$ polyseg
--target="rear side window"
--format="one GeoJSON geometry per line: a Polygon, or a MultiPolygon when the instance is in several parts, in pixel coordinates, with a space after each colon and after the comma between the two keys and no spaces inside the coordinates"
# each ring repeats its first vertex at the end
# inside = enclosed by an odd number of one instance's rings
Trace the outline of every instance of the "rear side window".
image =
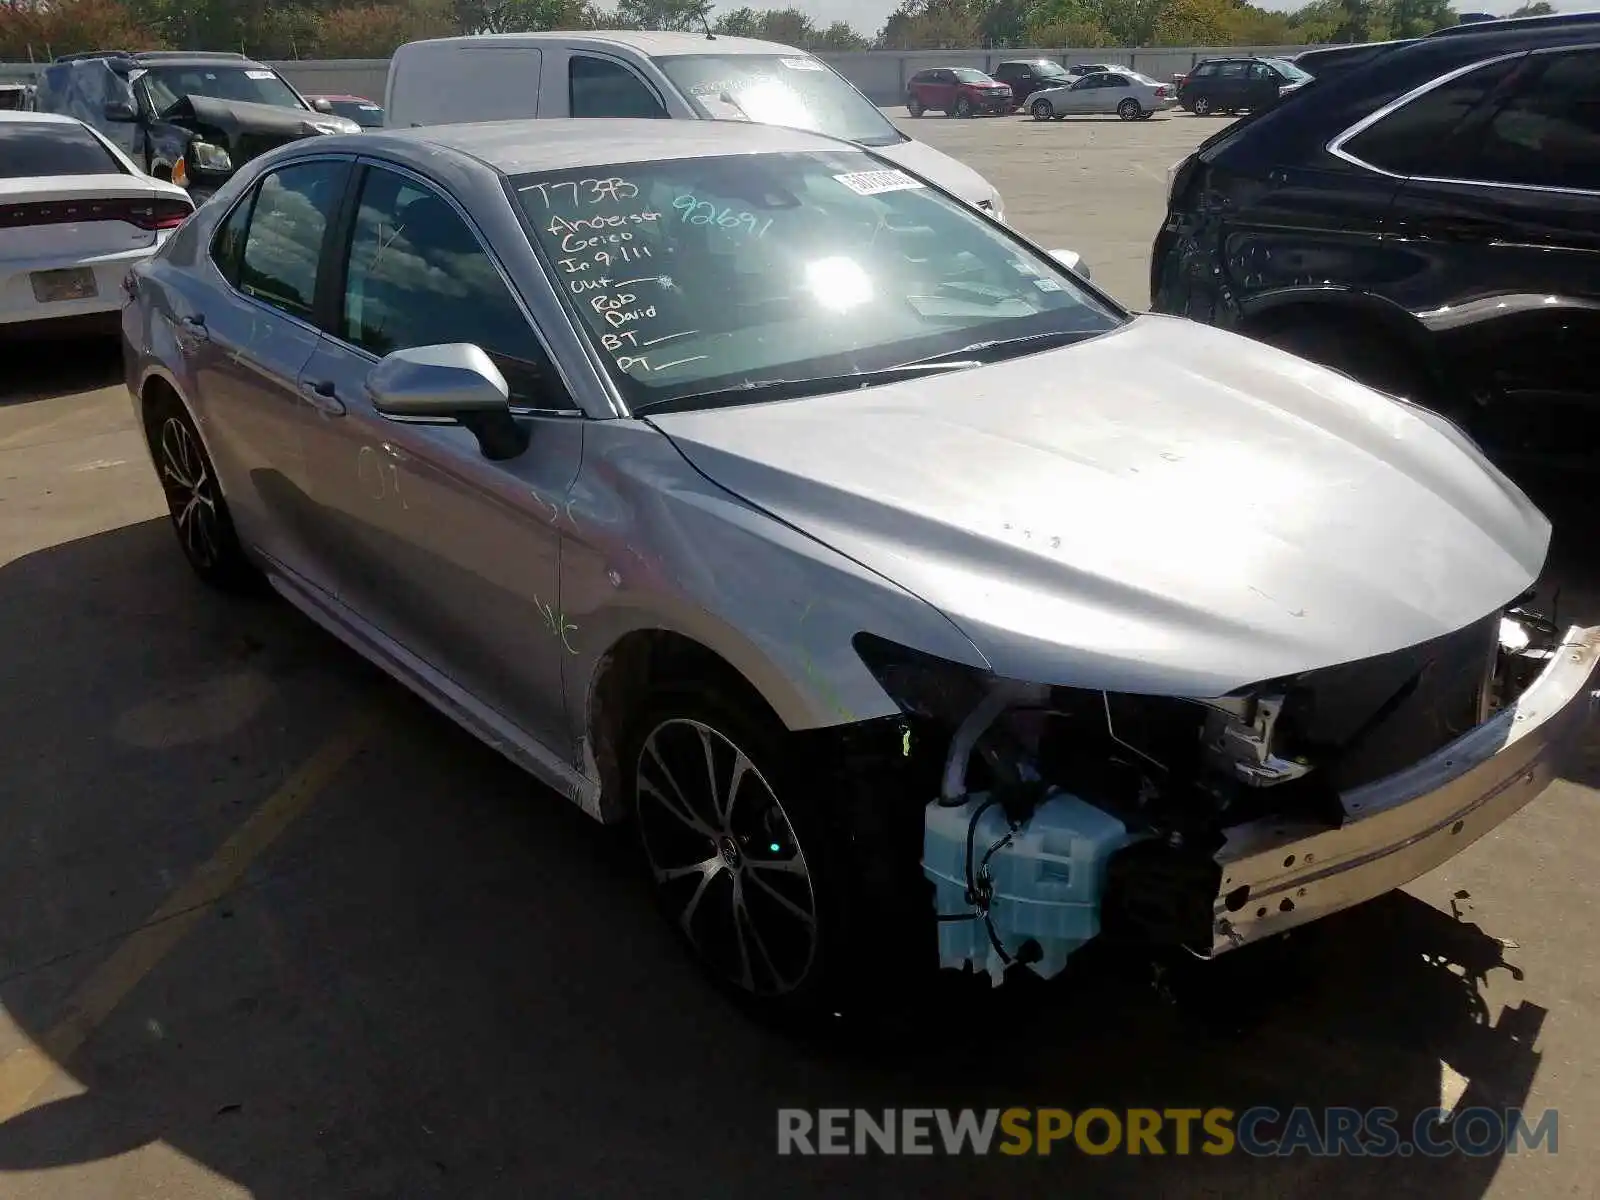
{"type": "Polygon", "coordinates": [[[1540,69],[1523,77],[1485,125],[1482,136],[1472,139],[1478,151],[1469,172],[1472,178],[1493,182],[1600,191],[1600,50],[1550,56],[1540,69]]]}
{"type": "Polygon", "coordinates": [[[1244,78],[1248,72],[1249,64],[1242,62],[1229,62],[1221,65],[1218,71],[1219,75],[1225,78],[1244,78]]]}
{"type": "Polygon", "coordinates": [[[668,115],[659,100],[641,80],[621,64],[597,57],[574,55],[569,62],[569,112],[574,118],[664,118],[668,115]]]}
{"type": "Polygon", "coordinates": [[[1217,66],[1213,63],[1205,63],[1195,68],[1190,74],[1190,78],[1203,78],[1212,76],[1217,73],[1217,66]]]}
{"type": "Polygon", "coordinates": [[[0,125],[0,178],[11,179],[76,175],[101,175],[126,174],[124,168],[92,133],[81,124],[38,121],[8,122],[0,125]]]}
{"type": "Polygon", "coordinates": [[[244,239],[237,285],[242,292],[288,314],[308,320],[312,317],[325,232],[345,181],[346,167],[340,162],[320,161],[286,167],[265,177],[259,186],[244,239]]]}
{"type": "Polygon", "coordinates": [[[1519,60],[1511,59],[1485,65],[1436,87],[1394,111],[1343,144],[1345,152],[1367,164],[1397,175],[1408,176],[1442,172],[1446,169],[1449,140],[1466,118],[1512,71],[1519,60]]]}

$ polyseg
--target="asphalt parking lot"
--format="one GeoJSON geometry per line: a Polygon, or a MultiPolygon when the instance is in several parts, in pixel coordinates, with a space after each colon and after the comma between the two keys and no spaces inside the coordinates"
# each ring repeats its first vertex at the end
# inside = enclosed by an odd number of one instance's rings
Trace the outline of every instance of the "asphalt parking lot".
{"type": "MultiPolygon", "coordinates": [[[[1600,910],[1600,738],[1592,738],[1545,797],[1431,877],[1277,945],[1242,951],[1163,987],[1122,968],[1015,995],[953,994],[899,1038],[803,1044],[756,1027],[701,983],[652,912],[625,847],[280,603],[219,599],[193,580],[178,553],[122,387],[115,346],[0,347],[0,1086],[0,1197],[360,1197],[916,1195],[1538,1196],[1592,1194],[1600,1155],[1600,973],[1591,938],[1600,910]],[[1440,1104],[1559,1110],[1559,1152],[1480,1158],[1088,1157],[1074,1150],[1021,1158],[777,1158],[777,1108],[1388,1106],[1408,1115],[1440,1104]]],[[[1141,307],[1167,167],[1218,124],[1182,115],[1147,122],[903,119],[909,131],[971,163],[1002,188],[1011,221],[1047,245],[1076,248],[1119,300],[1141,307]]],[[[1528,479],[1559,525],[1547,594],[1559,587],[1561,621],[1600,620],[1594,503],[1571,480],[1528,479]]]]}

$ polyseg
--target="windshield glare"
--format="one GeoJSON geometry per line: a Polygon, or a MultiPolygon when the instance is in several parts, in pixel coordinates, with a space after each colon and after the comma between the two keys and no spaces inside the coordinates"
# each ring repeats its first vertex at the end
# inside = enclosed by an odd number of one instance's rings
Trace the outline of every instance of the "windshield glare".
{"type": "Polygon", "coordinates": [[[290,86],[274,72],[265,68],[208,66],[177,66],[152,68],[140,75],[146,88],[152,111],[158,116],[167,114],[190,95],[229,101],[252,103],[299,109],[305,108],[290,86]]]}
{"type": "Polygon", "coordinates": [[[1308,81],[1314,77],[1304,70],[1285,60],[1274,58],[1269,58],[1264,60],[1291,82],[1303,82],[1308,81]]]}
{"type": "Polygon", "coordinates": [[[957,68],[953,72],[958,81],[970,83],[993,83],[991,77],[982,71],[970,68],[957,68]]]}
{"type": "Polygon", "coordinates": [[[745,384],[874,371],[992,340],[1060,332],[1093,335],[1119,326],[1124,314],[1087,292],[1074,275],[969,209],[869,155],[845,151],[683,159],[520,176],[512,182],[536,242],[564,299],[598,348],[630,408],[745,384]]]}
{"type": "Polygon", "coordinates": [[[882,112],[822,61],[799,53],[792,55],[688,55],[654,60],[700,116],[710,119],[728,119],[801,128],[869,146],[893,145],[907,140],[882,112]]]}

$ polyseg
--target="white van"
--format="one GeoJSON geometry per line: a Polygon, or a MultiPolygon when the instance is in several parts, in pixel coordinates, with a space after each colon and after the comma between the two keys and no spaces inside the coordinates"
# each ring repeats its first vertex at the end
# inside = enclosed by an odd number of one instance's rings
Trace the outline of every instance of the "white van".
{"type": "Polygon", "coordinates": [[[989,182],[966,165],[901,133],[866,97],[824,62],[804,51],[776,43],[729,36],[649,31],[559,31],[465,36],[409,42],[398,48],[391,59],[386,86],[387,125],[399,127],[536,117],[667,117],[681,119],[732,119],[799,127],[856,142],[918,173],[998,219],[1004,219],[1000,194],[989,182]]]}

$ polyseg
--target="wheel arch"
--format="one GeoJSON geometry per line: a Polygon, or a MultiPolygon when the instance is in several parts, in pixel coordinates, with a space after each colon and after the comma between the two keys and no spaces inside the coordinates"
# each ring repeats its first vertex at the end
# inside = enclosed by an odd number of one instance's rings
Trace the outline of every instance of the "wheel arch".
{"type": "Polygon", "coordinates": [[[1402,351],[1433,389],[1450,390],[1453,380],[1436,353],[1431,337],[1419,320],[1403,307],[1378,295],[1342,288],[1316,287],[1282,289],[1254,296],[1241,301],[1237,332],[1265,341],[1271,332],[1303,323],[1325,321],[1376,333],[1392,346],[1402,351]]]}

